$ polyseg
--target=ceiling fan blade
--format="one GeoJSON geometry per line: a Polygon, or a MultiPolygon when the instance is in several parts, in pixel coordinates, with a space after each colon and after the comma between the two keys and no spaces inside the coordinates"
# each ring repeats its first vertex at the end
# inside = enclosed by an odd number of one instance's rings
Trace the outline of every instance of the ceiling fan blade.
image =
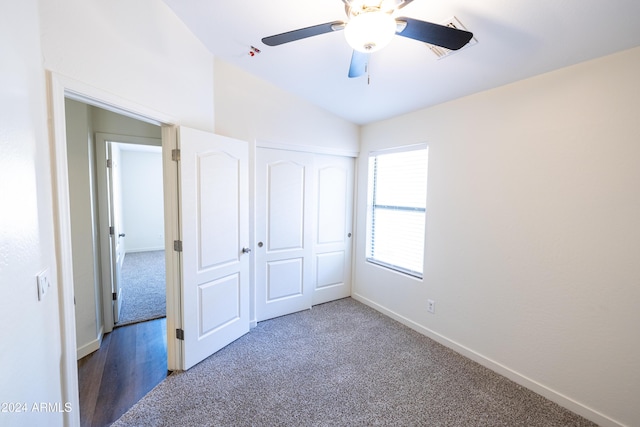
{"type": "Polygon", "coordinates": [[[469,42],[474,35],[470,32],[437,24],[427,22],[405,17],[396,19],[399,22],[407,22],[406,27],[402,31],[397,33],[398,35],[453,50],[457,50],[461,48],[469,42]]]}
{"type": "Polygon", "coordinates": [[[340,21],[336,21],[299,29],[271,36],[263,38],[262,41],[265,45],[271,46],[275,46],[294,41],[330,32],[344,29],[344,22],[340,21]]]}
{"type": "Polygon", "coordinates": [[[369,54],[353,50],[348,76],[349,78],[353,78],[360,77],[366,73],[367,68],[369,60],[369,54]]]}

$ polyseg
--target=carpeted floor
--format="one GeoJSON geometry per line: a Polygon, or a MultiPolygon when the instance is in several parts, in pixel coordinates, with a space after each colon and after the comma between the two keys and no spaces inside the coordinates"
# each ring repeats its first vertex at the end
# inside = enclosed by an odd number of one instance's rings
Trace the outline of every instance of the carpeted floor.
{"type": "Polygon", "coordinates": [[[116,422],[113,426],[374,426],[593,426],[590,422],[433,341],[351,298],[314,307],[310,310],[262,322],[249,333],[186,372],[176,372],[161,383],[116,422]]]}
{"type": "Polygon", "coordinates": [[[159,318],[166,316],[166,292],[165,269],[165,251],[150,251],[148,252],[139,252],[127,253],[124,260],[122,269],[123,291],[124,297],[119,321],[116,327],[159,318]]]}

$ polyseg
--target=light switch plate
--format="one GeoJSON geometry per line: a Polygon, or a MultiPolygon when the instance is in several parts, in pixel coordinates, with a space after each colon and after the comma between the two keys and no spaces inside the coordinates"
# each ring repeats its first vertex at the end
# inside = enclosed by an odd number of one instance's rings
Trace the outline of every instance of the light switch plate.
{"type": "Polygon", "coordinates": [[[47,268],[41,272],[37,275],[37,279],[38,301],[42,301],[44,297],[49,291],[51,285],[49,275],[49,269],[47,268]]]}

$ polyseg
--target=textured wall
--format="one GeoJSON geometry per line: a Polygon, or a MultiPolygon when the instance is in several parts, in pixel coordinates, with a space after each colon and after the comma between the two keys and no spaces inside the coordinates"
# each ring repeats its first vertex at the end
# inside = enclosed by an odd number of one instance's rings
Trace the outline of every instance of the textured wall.
{"type": "Polygon", "coordinates": [[[3,326],[0,330],[0,364],[3,368],[0,374],[0,402],[26,403],[27,413],[0,412],[0,423],[4,426],[44,425],[60,427],[63,423],[63,413],[33,412],[33,404],[41,402],[63,404],[60,376],[61,347],[57,273],[55,256],[50,156],[47,128],[45,78],[41,60],[37,2],[33,0],[16,2],[2,2],[0,16],[0,110],[0,322],[3,326]],[[42,301],[38,301],[36,275],[46,268],[49,268],[49,278],[52,286],[42,301]]]}

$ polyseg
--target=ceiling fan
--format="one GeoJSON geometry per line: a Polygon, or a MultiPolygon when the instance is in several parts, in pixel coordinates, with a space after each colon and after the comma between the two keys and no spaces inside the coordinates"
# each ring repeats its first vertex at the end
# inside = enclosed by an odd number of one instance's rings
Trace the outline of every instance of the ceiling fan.
{"type": "Polygon", "coordinates": [[[472,32],[406,17],[393,18],[394,13],[409,4],[414,0],[342,0],[345,5],[345,10],[348,17],[348,21],[334,21],[295,30],[263,38],[262,42],[269,46],[276,46],[290,42],[330,32],[344,30],[347,41],[354,50],[352,56],[348,74],[350,78],[365,75],[370,53],[380,50],[388,44],[395,34],[452,50],[458,50],[467,44],[473,36],[472,32]]]}

